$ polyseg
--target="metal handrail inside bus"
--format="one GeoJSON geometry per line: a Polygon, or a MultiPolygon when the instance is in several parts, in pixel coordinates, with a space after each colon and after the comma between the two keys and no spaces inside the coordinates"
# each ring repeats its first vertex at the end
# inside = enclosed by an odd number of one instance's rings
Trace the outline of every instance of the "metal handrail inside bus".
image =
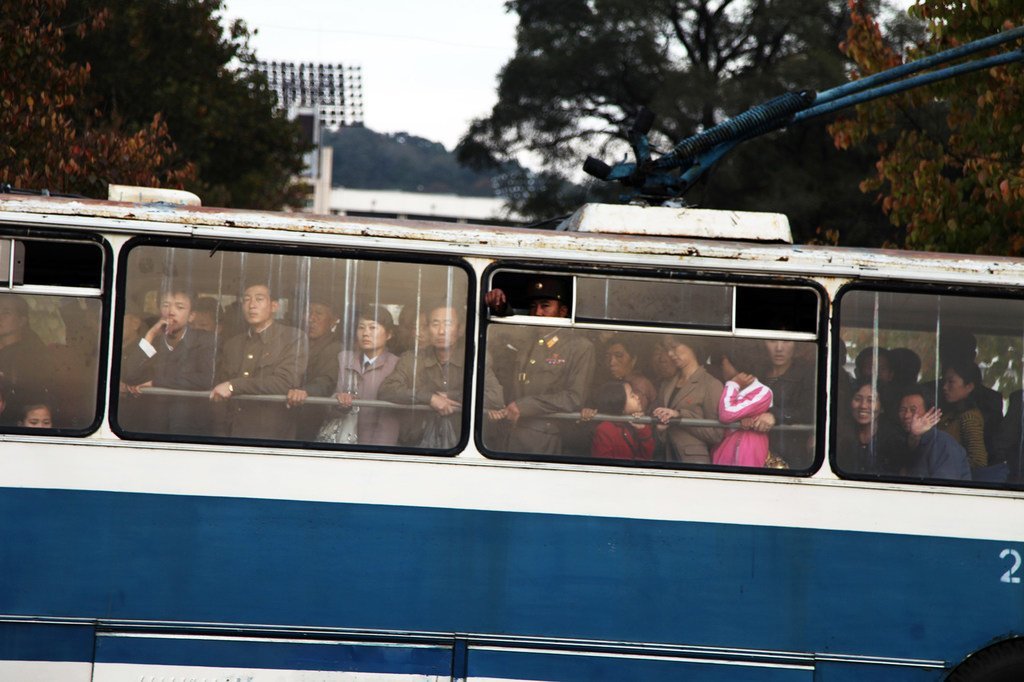
{"type": "MultiPolygon", "coordinates": [[[[144,395],[209,399],[209,391],[148,387],[139,390],[144,395]]],[[[434,411],[429,405],[417,404],[400,404],[379,400],[353,399],[352,406],[421,411],[434,411]]],[[[725,424],[713,419],[676,418],[668,421],[670,425],[709,427],[736,430],[742,428],[738,423],[725,424]]],[[[604,421],[658,425],[663,422],[653,417],[635,417],[628,415],[608,415],[597,413],[589,421],[604,421]]],[[[245,394],[232,396],[231,400],[278,403],[286,402],[287,396],[280,394],[245,394]]],[[[541,418],[567,421],[581,421],[580,412],[560,412],[546,414],[541,418]]],[[[815,427],[811,424],[781,424],[772,427],[771,431],[813,431],[815,427]]],[[[321,397],[311,396],[306,398],[303,404],[329,406],[338,406],[338,401],[333,397],[321,397]]]]}

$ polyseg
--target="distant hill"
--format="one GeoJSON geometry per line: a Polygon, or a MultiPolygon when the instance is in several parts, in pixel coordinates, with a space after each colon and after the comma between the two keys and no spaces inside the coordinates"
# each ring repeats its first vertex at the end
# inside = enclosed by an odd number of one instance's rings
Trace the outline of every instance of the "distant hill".
{"type": "Polygon", "coordinates": [[[459,166],[453,154],[447,151],[442,144],[402,132],[398,133],[379,133],[364,127],[340,128],[337,132],[325,131],[322,143],[333,147],[333,185],[357,189],[381,189],[492,197],[496,195],[494,180],[498,173],[494,172],[479,173],[459,166]]]}

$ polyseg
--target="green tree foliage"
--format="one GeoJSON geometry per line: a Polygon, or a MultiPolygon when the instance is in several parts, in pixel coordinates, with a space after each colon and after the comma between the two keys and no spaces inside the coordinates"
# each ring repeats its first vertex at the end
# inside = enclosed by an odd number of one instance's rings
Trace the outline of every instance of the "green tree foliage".
{"type": "MultiPolygon", "coordinates": [[[[507,7],[519,15],[516,53],[500,74],[499,100],[488,117],[474,121],[457,149],[461,162],[480,166],[524,155],[541,160],[548,180],[539,186],[557,201],[547,206],[549,214],[574,208],[557,200],[575,201],[582,193],[553,187],[574,177],[587,153],[612,160],[626,153],[625,135],[641,106],[651,109],[657,116],[653,137],[662,151],[672,143],[787,90],[830,87],[844,81],[845,59],[836,47],[850,24],[844,0],[510,0],[507,7]]],[[[868,159],[838,155],[822,125],[812,125],[737,149],[714,173],[707,185],[692,192],[688,199],[705,206],[780,211],[789,214],[798,238],[809,239],[819,227],[869,239],[886,225],[882,213],[857,191],[856,182],[868,168],[868,159]]],[[[590,197],[605,198],[619,190],[586,185],[590,197]]]]}
{"type": "MultiPolygon", "coordinates": [[[[62,18],[66,0],[23,0],[5,5],[0,17],[0,111],[0,182],[24,189],[40,189],[105,198],[107,182],[180,188],[194,176],[191,165],[178,159],[161,116],[151,115],[136,126],[133,133],[126,132],[118,119],[99,119],[81,105],[82,96],[89,83],[89,68],[68,61],[65,54],[65,34],[62,18]]],[[[75,26],[81,36],[94,26],[82,21],[75,26]]]]}
{"type": "Polygon", "coordinates": [[[76,0],[64,15],[65,23],[98,23],[98,29],[69,39],[68,55],[80,63],[89,63],[92,74],[85,104],[107,116],[140,128],[160,112],[177,147],[175,158],[194,163],[198,176],[186,186],[200,195],[205,204],[238,207],[275,209],[300,203],[304,191],[290,181],[303,167],[302,156],[306,149],[298,126],[275,110],[275,97],[263,77],[248,68],[254,61],[245,25],[238,20],[225,30],[220,17],[224,5],[221,0],[76,0]]]}
{"type": "MultiPolygon", "coordinates": [[[[862,183],[864,191],[876,194],[893,225],[900,228],[901,243],[912,248],[970,253],[1024,255],[1024,145],[1024,66],[1016,64],[952,79],[880,102],[859,106],[856,115],[832,126],[836,145],[846,150],[874,146],[877,161],[874,174],[862,183]]],[[[918,0],[909,12],[927,21],[927,38],[905,51],[887,37],[861,2],[851,0],[855,19],[843,48],[856,62],[859,74],[865,75],[1024,24],[1024,4],[1016,0],[973,0],[953,3],[943,0],[918,0]]]]}

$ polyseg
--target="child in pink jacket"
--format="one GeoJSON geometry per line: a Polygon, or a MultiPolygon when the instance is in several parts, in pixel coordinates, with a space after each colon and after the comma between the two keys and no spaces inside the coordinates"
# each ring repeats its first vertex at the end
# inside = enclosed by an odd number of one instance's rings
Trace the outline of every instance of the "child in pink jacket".
{"type": "Polygon", "coordinates": [[[723,377],[727,379],[720,399],[718,417],[723,424],[741,421],[743,428],[730,430],[713,453],[712,462],[716,465],[751,467],[763,467],[769,453],[769,435],[746,428],[755,417],[768,411],[772,407],[773,395],[771,390],[750,373],[737,371],[729,357],[724,354],[721,358],[723,377]]]}

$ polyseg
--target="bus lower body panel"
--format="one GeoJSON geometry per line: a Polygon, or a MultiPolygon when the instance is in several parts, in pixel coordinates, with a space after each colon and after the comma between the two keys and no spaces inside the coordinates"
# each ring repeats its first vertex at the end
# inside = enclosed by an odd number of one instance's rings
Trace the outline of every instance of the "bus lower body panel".
{"type": "MultiPolygon", "coordinates": [[[[744,670],[741,679],[846,681],[848,670],[869,669],[888,679],[940,679],[942,670],[995,637],[1022,632],[1022,601],[1005,594],[998,542],[815,529],[415,507],[31,489],[0,489],[0,563],[5,577],[0,589],[4,661],[20,660],[9,645],[16,619],[79,619],[96,623],[173,625],[183,631],[211,627],[281,634],[297,630],[338,633],[337,644],[275,643],[271,659],[318,651],[347,656],[376,651],[386,667],[406,655],[414,670],[362,670],[363,675],[409,674],[488,679],[600,679],[594,669],[616,670],[628,677],[658,679],[663,666],[673,667],[684,679],[730,679],[728,671],[744,670]],[[418,633],[451,638],[453,643],[406,646],[402,641],[344,644],[349,630],[418,633]],[[614,643],[626,648],[614,653],[586,642],[614,643]],[[538,641],[523,651],[513,645],[516,637],[538,641]],[[512,644],[487,645],[488,638],[507,638],[512,644]],[[470,642],[462,659],[456,649],[459,640],[470,642]],[[544,677],[545,665],[560,673],[544,677]]],[[[96,664],[96,680],[113,680],[113,666],[141,664],[151,646],[167,653],[184,641],[100,633],[93,653],[47,659],[96,664]]],[[[206,638],[199,647],[212,665],[223,651],[245,652],[250,644],[206,638]]]]}

